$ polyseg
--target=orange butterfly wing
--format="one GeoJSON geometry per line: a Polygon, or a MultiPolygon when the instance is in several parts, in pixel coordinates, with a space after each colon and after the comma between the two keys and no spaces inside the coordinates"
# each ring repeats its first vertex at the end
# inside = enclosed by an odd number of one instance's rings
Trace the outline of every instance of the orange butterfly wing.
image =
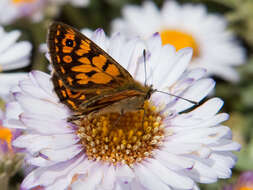
{"type": "Polygon", "coordinates": [[[66,88],[62,80],[58,77],[56,73],[54,71],[52,78],[54,89],[60,100],[63,103],[73,110],[75,111],[79,111],[79,105],[88,100],[95,95],[92,94],[88,95],[81,91],[71,91],[70,89],[66,88]]]}
{"type": "Polygon", "coordinates": [[[132,77],[129,73],[104,51],[93,42],[85,36],[78,31],[71,27],[62,23],[56,22],[50,25],[48,42],[49,52],[51,56],[53,66],[57,74],[63,81],[65,85],[69,88],[73,90],[94,89],[98,89],[117,88],[127,83],[133,83],[134,81],[132,77]]]}
{"type": "Polygon", "coordinates": [[[120,102],[121,100],[137,96],[141,96],[144,94],[138,91],[127,89],[120,91],[110,92],[102,94],[98,94],[98,92],[80,91],[73,91],[65,87],[63,81],[58,77],[56,73],[53,73],[52,80],[54,85],[54,89],[58,96],[61,102],[68,106],[71,110],[85,114],[99,110],[108,106],[109,105],[111,105],[116,102],[120,102]]]}
{"type": "Polygon", "coordinates": [[[54,89],[61,102],[68,106],[72,110],[84,114],[88,114],[95,111],[99,111],[103,108],[107,108],[115,111],[130,110],[140,108],[143,104],[145,99],[148,99],[153,90],[150,86],[144,86],[134,80],[130,74],[119,64],[104,51],[88,38],[75,29],[63,23],[55,22],[50,27],[48,37],[48,45],[52,63],[54,69],[52,79],[54,85],[54,89]]]}

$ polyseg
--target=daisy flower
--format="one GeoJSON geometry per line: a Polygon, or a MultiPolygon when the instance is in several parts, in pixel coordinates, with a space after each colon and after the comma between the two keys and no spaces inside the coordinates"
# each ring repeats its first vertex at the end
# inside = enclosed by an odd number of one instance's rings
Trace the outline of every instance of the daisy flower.
{"type": "MultiPolygon", "coordinates": [[[[15,30],[8,32],[4,31],[4,30],[0,25],[0,71],[9,71],[25,67],[30,63],[30,58],[32,46],[30,42],[26,41],[21,41],[17,42],[17,41],[21,34],[21,32],[17,30],[15,30]]],[[[20,79],[24,79],[27,75],[27,73],[1,73],[0,76],[1,83],[0,86],[0,97],[7,101],[9,94],[9,92],[10,88],[16,85],[20,79]]]]}
{"type": "MultiPolygon", "coordinates": [[[[150,100],[145,102],[143,110],[128,112],[122,115],[113,112],[100,115],[92,115],[70,122],[68,120],[73,114],[65,105],[60,102],[54,91],[51,76],[39,71],[31,71],[28,79],[21,81],[14,94],[15,100],[7,104],[7,110],[11,110],[13,114],[9,114],[5,121],[5,125],[11,128],[21,129],[25,132],[12,143],[16,147],[25,149],[26,155],[26,163],[37,167],[28,174],[21,185],[22,190],[36,188],[43,188],[47,190],[62,189],[104,189],[117,190],[130,189],[134,190],[141,189],[151,190],[158,189],[183,189],[187,190],[198,189],[197,183],[211,183],[216,182],[218,178],[230,178],[232,168],[236,161],[236,157],[230,151],[239,151],[240,145],[231,140],[231,130],[220,123],[228,119],[228,113],[218,113],[223,104],[222,100],[218,98],[213,98],[194,108],[194,104],[179,98],[156,92],[151,96],[150,100]]],[[[192,56],[192,48],[186,48],[176,51],[174,47],[170,45],[162,46],[160,35],[156,34],[145,42],[137,38],[127,40],[119,33],[107,39],[102,29],[98,29],[91,35],[91,39],[106,51],[125,68],[130,72],[135,79],[144,84],[145,79],[143,49],[146,49],[147,83],[152,84],[154,88],[191,100],[199,102],[214,88],[215,82],[210,78],[203,78],[205,71],[204,69],[185,70],[192,56]]]]}
{"type": "Polygon", "coordinates": [[[124,18],[116,19],[112,22],[112,32],[119,31],[132,35],[139,35],[145,39],[155,32],[160,32],[163,44],[171,44],[175,46],[177,51],[178,50],[185,47],[192,47],[194,52],[193,55],[193,59],[190,65],[191,68],[198,67],[206,68],[209,73],[221,77],[226,80],[234,82],[239,81],[239,76],[233,67],[243,64],[245,60],[245,54],[244,49],[240,46],[231,32],[227,30],[227,22],[224,17],[216,14],[210,14],[203,5],[196,5],[190,4],[180,5],[175,1],[166,1],[160,11],[153,2],[149,1],[144,3],[142,7],[136,6],[128,6],[124,7],[122,13],[124,18]]]}
{"type": "Polygon", "coordinates": [[[7,128],[3,127],[3,120],[5,116],[5,113],[0,110],[0,179],[1,189],[8,189],[8,186],[9,178],[13,176],[21,167],[23,159],[23,157],[21,154],[17,153],[16,152],[14,147],[12,147],[11,143],[15,138],[18,134],[18,130],[11,130],[7,128]]]}
{"type": "Polygon", "coordinates": [[[31,18],[32,21],[37,22],[41,21],[43,18],[45,13],[46,14],[51,14],[56,15],[59,11],[59,6],[65,4],[65,3],[69,3],[74,6],[81,7],[87,6],[89,4],[89,0],[1,0],[0,3],[0,23],[3,24],[9,24],[18,19],[23,17],[27,17],[31,18]]]}
{"type": "Polygon", "coordinates": [[[10,24],[16,20],[23,17],[28,17],[35,22],[42,20],[43,16],[43,10],[45,9],[46,5],[46,1],[44,0],[1,0],[0,5],[0,23],[3,24],[10,24]]]}

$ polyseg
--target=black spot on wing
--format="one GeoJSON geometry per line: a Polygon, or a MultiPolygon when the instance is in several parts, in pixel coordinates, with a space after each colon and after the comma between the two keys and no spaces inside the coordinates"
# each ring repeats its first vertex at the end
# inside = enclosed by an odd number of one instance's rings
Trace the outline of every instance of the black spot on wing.
{"type": "Polygon", "coordinates": [[[109,63],[107,60],[106,62],[103,66],[102,68],[104,72],[105,70],[106,72],[107,67],[108,69],[109,63]]]}
{"type": "Polygon", "coordinates": [[[73,47],[73,40],[69,39],[67,39],[66,42],[66,46],[71,47],[73,47]]]}
{"type": "Polygon", "coordinates": [[[86,73],[85,74],[89,77],[91,77],[98,72],[94,71],[91,71],[86,73]]]}

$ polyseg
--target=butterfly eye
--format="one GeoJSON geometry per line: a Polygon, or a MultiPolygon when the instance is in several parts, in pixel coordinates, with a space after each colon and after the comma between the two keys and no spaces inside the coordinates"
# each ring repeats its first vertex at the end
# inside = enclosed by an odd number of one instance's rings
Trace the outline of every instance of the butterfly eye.
{"type": "Polygon", "coordinates": [[[66,46],[71,47],[73,47],[73,40],[69,39],[67,39],[66,42],[66,46]]]}

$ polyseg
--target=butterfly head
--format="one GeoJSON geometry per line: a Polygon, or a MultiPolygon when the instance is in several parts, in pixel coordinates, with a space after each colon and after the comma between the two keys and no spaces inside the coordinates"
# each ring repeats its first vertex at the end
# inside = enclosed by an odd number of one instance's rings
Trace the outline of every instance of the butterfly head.
{"type": "Polygon", "coordinates": [[[151,86],[146,86],[147,91],[145,96],[145,100],[148,100],[155,91],[156,91],[153,87],[153,85],[149,85],[151,86]]]}

